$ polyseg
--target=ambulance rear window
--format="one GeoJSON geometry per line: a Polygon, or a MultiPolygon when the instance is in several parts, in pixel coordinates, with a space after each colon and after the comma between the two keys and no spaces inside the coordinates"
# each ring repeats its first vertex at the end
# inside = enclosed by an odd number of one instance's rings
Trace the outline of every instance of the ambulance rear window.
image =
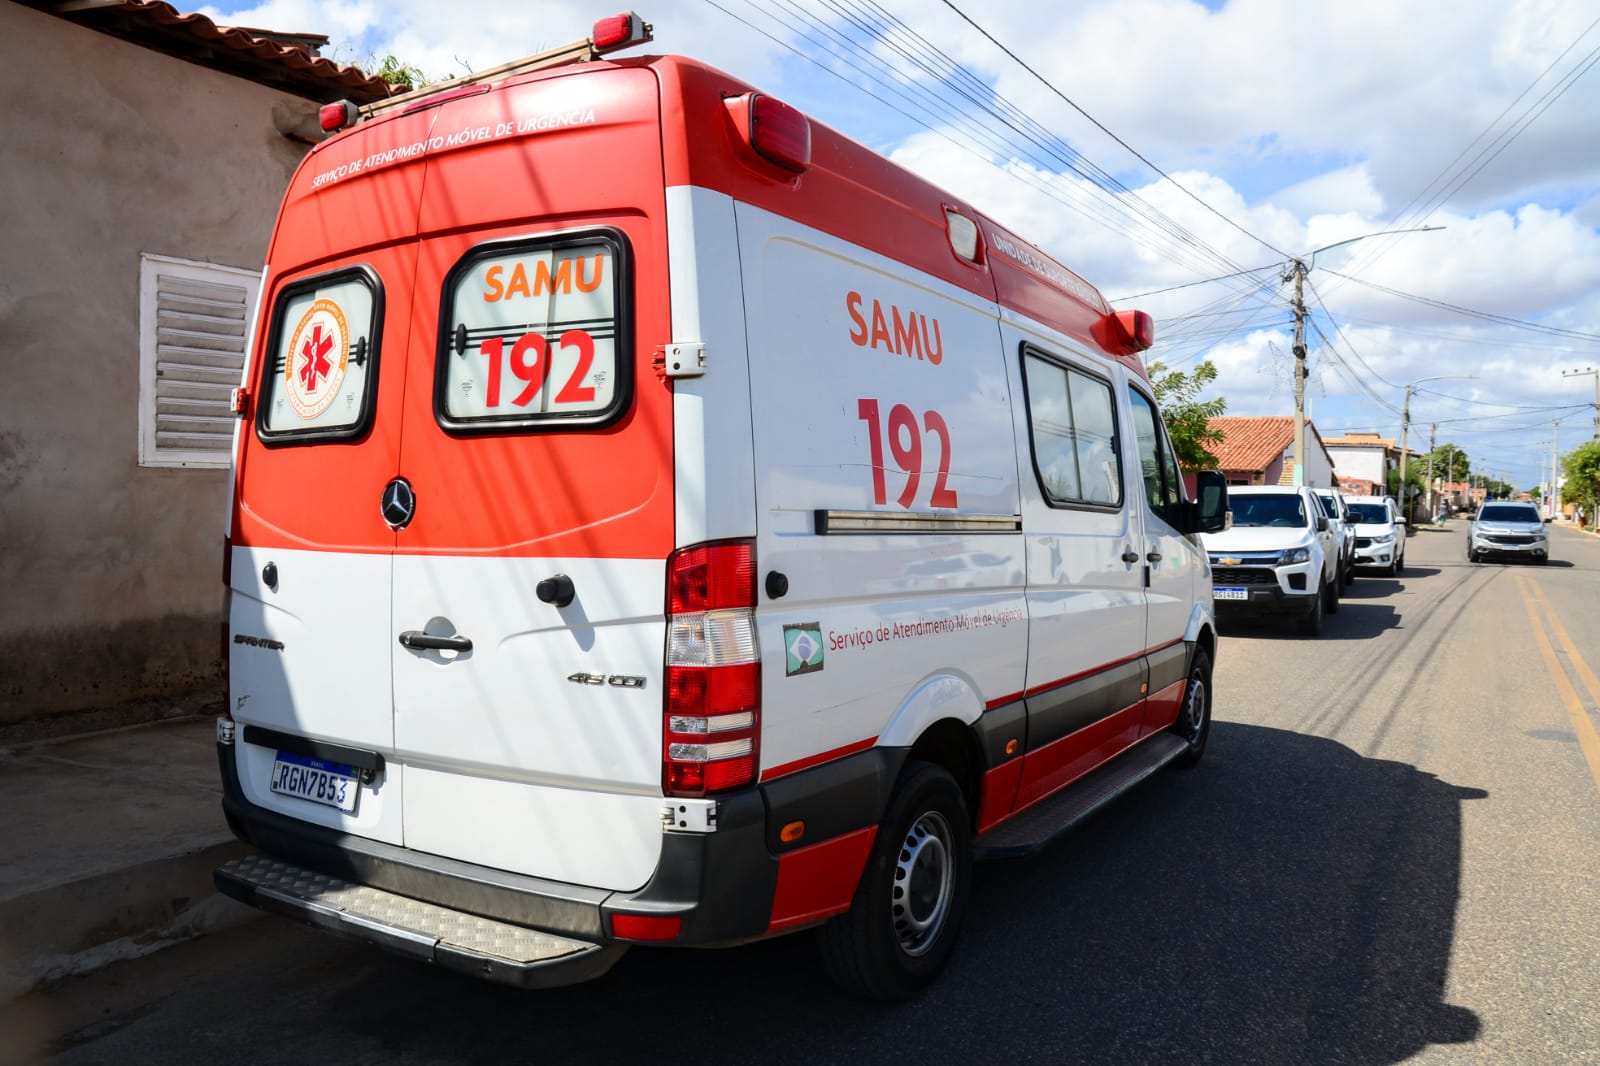
{"type": "Polygon", "coordinates": [[[382,313],[382,288],[374,273],[359,266],[295,282],[280,292],[274,310],[258,405],[258,434],[269,443],[307,442],[355,438],[371,423],[382,313]]]}
{"type": "Polygon", "coordinates": [[[456,432],[558,429],[599,425],[610,421],[625,408],[631,383],[627,320],[624,313],[625,247],[621,233],[606,230],[535,240],[495,243],[471,251],[451,272],[445,283],[435,387],[435,412],[443,427],[456,432]]]}

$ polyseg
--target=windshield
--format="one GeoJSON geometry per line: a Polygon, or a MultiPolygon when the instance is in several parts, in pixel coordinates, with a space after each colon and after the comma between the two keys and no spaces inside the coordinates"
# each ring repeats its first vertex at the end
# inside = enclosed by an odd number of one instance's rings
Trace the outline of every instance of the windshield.
{"type": "Polygon", "coordinates": [[[1543,523],[1536,509],[1529,505],[1499,504],[1487,504],[1480,510],[1479,521],[1505,522],[1543,523]]]}
{"type": "Polygon", "coordinates": [[[1333,497],[1317,493],[1317,498],[1320,505],[1325,516],[1331,519],[1336,519],[1340,518],[1336,502],[1333,497]]]}
{"type": "Polygon", "coordinates": [[[1302,497],[1297,494],[1284,493],[1280,494],[1231,495],[1229,502],[1235,527],[1305,527],[1308,521],[1302,497]]]}
{"type": "Polygon", "coordinates": [[[1387,524],[1389,520],[1387,509],[1383,504],[1361,503],[1349,504],[1351,518],[1358,524],[1387,524]]]}

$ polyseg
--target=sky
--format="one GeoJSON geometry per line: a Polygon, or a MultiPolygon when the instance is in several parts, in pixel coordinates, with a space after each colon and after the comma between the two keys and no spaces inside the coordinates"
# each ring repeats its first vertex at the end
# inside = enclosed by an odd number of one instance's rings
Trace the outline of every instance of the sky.
{"type": "MultiPolygon", "coordinates": [[[[1055,5],[1009,0],[646,0],[656,41],[635,51],[686,54],[720,67],[929,178],[1052,254],[1123,307],[1151,312],[1158,341],[1145,358],[1186,371],[1209,359],[1229,415],[1293,414],[1292,260],[1306,263],[1308,412],[1323,438],[1372,430],[1399,441],[1409,398],[1409,446],[1424,452],[1430,439],[1464,448],[1478,471],[1526,490],[1547,478],[1552,456],[1595,436],[1600,336],[1600,70],[1600,7],[1591,0],[1079,0],[1055,5]]],[[[327,34],[330,58],[370,67],[390,53],[440,79],[583,38],[594,21],[616,10],[560,0],[452,0],[444,19],[436,0],[232,0],[198,9],[221,24],[327,34]]]]}

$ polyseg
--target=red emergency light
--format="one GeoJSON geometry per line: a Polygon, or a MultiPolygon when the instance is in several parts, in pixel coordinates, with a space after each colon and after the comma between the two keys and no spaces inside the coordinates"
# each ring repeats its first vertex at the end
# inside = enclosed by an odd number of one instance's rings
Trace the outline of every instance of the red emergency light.
{"type": "Polygon", "coordinates": [[[803,113],[775,98],[754,92],[750,97],[748,134],[751,147],[765,159],[791,172],[802,173],[811,166],[811,133],[809,121],[803,113]]]}
{"type": "Polygon", "coordinates": [[[1092,332],[1101,345],[1114,354],[1135,354],[1148,349],[1154,344],[1154,321],[1148,313],[1136,310],[1125,310],[1106,314],[1093,327],[1092,332]]]}
{"type": "Polygon", "coordinates": [[[354,124],[358,116],[358,107],[348,99],[323,105],[319,110],[319,123],[322,130],[330,133],[354,124]]]}
{"type": "Polygon", "coordinates": [[[651,28],[635,13],[630,11],[600,19],[594,23],[591,36],[591,47],[595,53],[604,53],[651,40],[651,28]]]}

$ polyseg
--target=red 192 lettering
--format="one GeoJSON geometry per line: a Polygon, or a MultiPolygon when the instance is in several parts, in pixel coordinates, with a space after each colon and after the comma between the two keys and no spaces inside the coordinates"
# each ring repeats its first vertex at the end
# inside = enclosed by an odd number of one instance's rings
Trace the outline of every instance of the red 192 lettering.
{"type": "MultiPolygon", "coordinates": [[[[551,364],[549,345],[544,335],[528,332],[513,343],[509,355],[511,372],[526,385],[511,401],[515,406],[526,406],[543,389],[550,374],[551,364]]],[[[592,402],[596,396],[594,387],[580,384],[588,374],[594,360],[595,348],[592,336],[585,330],[569,330],[561,335],[559,346],[577,348],[578,359],[572,373],[555,397],[555,404],[592,402]]],[[[500,406],[504,351],[504,337],[494,336],[482,340],[480,351],[488,359],[488,380],[485,397],[485,407],[494,408],[500,406]]]]}
{"type": "MultiPolygon", "coordinates": [[[[924,413],[921,426],[910,408],[903,404],[895,404],[890,411],[887,426],[888,449],[895,463],[906,476],[905,485],[895,500],[902,508],[911,509],[922,481],[924,432],[937,438],[939,445],[939,459],[936,478],[929,502],[933,508],[956,508],[958,494],[947,485],[951,461],[951,439],[947,424],[939,412],[930,410],[924,413]]],[[[873,480],[874,502],[881,505],[887,503],[887,488],[883,453],[885,434],[877,398],[860,398],[858,402],[858,417],[868,424],[870,460],[873,480]]]]}

